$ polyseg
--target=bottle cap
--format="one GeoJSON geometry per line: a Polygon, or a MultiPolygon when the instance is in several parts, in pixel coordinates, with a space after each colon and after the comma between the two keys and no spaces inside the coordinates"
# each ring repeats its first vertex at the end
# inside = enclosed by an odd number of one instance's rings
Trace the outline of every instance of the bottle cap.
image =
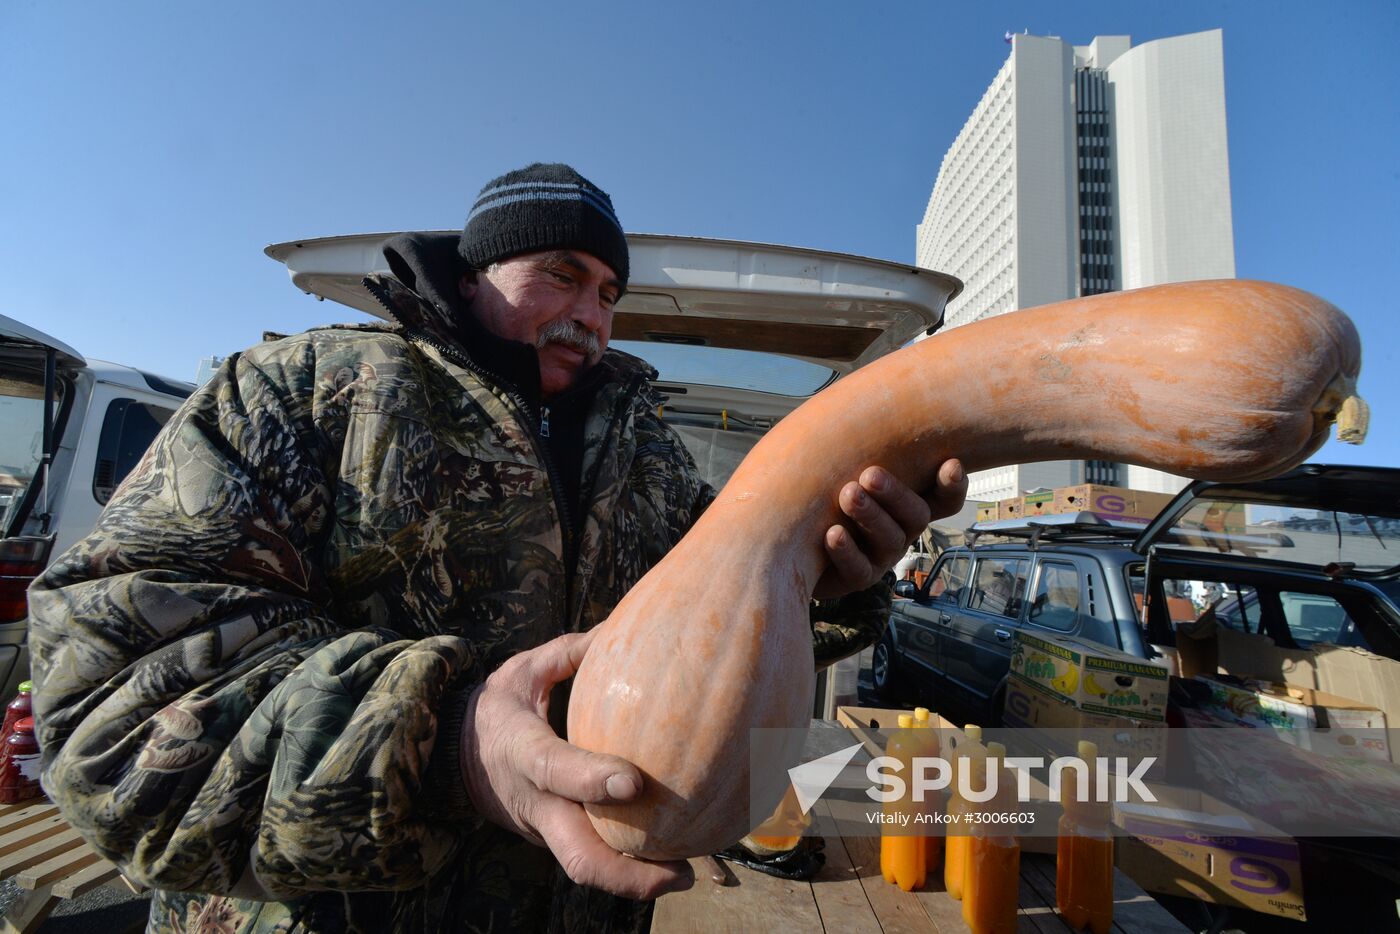
{"type": "Polygon", "coordinates": [[[22,718],[16,721],[12,729],[17,732],[33,734],[35,729],[33,716],[22,718]]]}
{"type": "Polygon", "coordinates": [[[32,693],[33,689],[33,684],[32,680],[28,680],[21,682],[18,686],[18,691],[21,693],[32,693]]]}
{"type": "Polygon", "coordinates": [[[927,724],[930,719],[930,712],[928,708],[924,707],[916,707],[914,711],[914,720],[921,725],[927,724]]]}
{"type": "Polygon", "coordinates": [[[1005,758],[1006,752],[1006,748],[1004,744],[997,742],[989,742],[986,747],[988,757],[1000,760],[1005,758]]]}
{"type": "Polygon", "coordinates": [[[977,724],[966,724],[964,727],[964,733],[969,740],[976,742],[980,742],[982,738],[982,727],[977,724]]]}
{"type": "Polygon", "coordinates": [[[898,727],[901,729],[908,729],[913,727],[913,717],[909,714],[898,714],[898,727]]]}
{"type": "Polygon", "coordinates": [[[1098,754],[1098,749],[1094,742],[1086,740],[1080,740],[1077,745],[1078,757],[1087,762],[1091,762],[1097,758],[1098,754]]]}

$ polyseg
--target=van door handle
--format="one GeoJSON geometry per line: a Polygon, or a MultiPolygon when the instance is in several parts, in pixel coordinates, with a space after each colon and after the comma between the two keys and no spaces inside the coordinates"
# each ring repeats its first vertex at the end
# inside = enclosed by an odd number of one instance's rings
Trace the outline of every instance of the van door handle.
{"type": "Polygon", "coordinates": [[[947,625],[951,623],[952,619],[951,615],[945,612],[940,612],[939,616],[939,620],[941,624],[947,625]]]}
{"type": "Polygon", "coordinates": [[[1005,641],[1011,638],[1011,632],[1005,629],[998,628],[993,631],[999,640],[1005,641]]]}

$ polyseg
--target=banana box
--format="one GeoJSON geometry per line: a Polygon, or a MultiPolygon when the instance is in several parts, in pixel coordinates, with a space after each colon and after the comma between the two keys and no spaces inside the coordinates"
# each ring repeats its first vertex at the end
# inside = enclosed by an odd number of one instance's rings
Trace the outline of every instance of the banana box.
{"type": "Polygon", "coordinates": [[[1117,867],[1145,890],[1223,905],[1232,905],[1299,921],[1306,920],[1303,865],[1299,844],[1294,838],[1202,791],[1152,784],[1157,803],[1115,803],[1113,822],[1125,832],[1115,837],[1117,867]]]}
{"type": "Polygon", "coordinates": [[[1056,491],[1049,489],[1043,489],[1034,492],[1025,494],[1022,498],[1022,515],[1027,518],[1035,516],[1051,514],[1055,512],[1054,508],[1056,491]]]}
{"type": "Polygon", "coordinates": [[[1094,643],[1052,633],[1031,633],[1019,630],[1015,634],[1010,673],[1030,686],[1086,712],[1156,722],[1164,721],[1167,704],[1169,671],[1167,667],[1094,643]]]}
{"type": "Polygon", "coordinates": [[[1060,488],[1055,491],[1054,504],[1046,511],[1060,513],[1088,511],[1102,518],[1146,522],[1152,519],[1174,498],[1173,494],[1158,493],[1091,484],[1060,488]]]}
{"type": "Polygon", "coordinates": [[[1169,738],[1166,722],[1123,717],[1086,711],[1062,698],[1053,697],[1047,692],[1013,674],[1007,682],[1003,708],[1003,723],[1006,727],[1038,731],[1030,740],[1054,755],[1074,754],[1078,739],[1092,739],[1099,743],[1101,754],[1112,756],[1125,755],[1137,759],[1144,756],[1166,757],[1169,738]]]}

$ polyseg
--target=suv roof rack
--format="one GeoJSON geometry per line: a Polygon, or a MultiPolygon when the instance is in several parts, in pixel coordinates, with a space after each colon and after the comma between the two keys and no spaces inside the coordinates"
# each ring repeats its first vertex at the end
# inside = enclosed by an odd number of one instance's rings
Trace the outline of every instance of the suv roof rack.
{"type": "Polygon", "coordinates": [[[1096,513],[1084,511],[1035,517],[977,522],[964,531],[968,548],[974,547],[980,537],[987,536],[1028,539],[1031,548],[1035,548],[1042,540],[1060,543],[1097,541],[1128,542],[1136,540],[1146,528],[1146,524],[1100,518],[1096,513]]]}

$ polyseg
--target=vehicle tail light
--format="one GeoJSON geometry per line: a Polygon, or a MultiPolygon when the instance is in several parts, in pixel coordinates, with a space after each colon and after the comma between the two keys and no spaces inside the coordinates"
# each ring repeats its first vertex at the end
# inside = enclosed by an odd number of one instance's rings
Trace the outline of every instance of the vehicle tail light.
{"type": "Polygon", "coordinates": [[[52,536],[42,537],[18,537],[0,540],[0,623],[16,622],[27,617],[27,590],[32,580],[43,571],[53,540],[52,536]]]}

